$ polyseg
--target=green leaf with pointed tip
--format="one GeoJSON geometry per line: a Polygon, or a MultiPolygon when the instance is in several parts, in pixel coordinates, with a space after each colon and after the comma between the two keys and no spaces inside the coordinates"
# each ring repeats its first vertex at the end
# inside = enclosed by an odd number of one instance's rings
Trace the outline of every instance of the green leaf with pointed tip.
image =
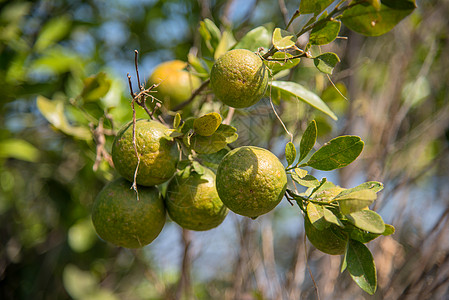
{"type": "Polygon", "coordinates": [[[323,145],[320,149],[316,151],[305,165],[320,170],[327,171],[337,169],[346,166],[355,160],[359,156],[363,149],[364,143],[358,136],[342,136],[335,138],[323,145]]]}
{"type": "Polygon", "coordinates": [[[38,149],[34,146],[25,140],[21,139],[9,138],[11,139],[4,139],[0,141],[0,158],[12,158],[30,162],[37,162],[40,154],[38,149]]]}
{"type": "Polygon", "coordinates": [[[332,119],[337,120],[337,117],[320,97],[303,86],[295,82],[287,81],[273,81],[268,83],[271,85],[271,89],[267,89],[280,93],[281,98],[287,100],[291,98],[295,98],[308,104],[326,114],[332,118],[332,119]]]}
{"type": "Polygon", "coordinates": [[[299,175],[295,172],[293,172],[292,174],[291,172],[292,180],[293,180],[299,184],[306,187],[311,187],[313,188],[319,186],[320,183],[318,179],[317,179],[313,176],[308,174],[302,177],[298,176],[299,175]]]}
{"type": "Polygon", "coordinates": [[[264,26],[260,26],[255,28],[250,31],[244,36],[240,40],[233,48],[236,49],[246,49],[255,52],[261,47],[265,48],[269,48],[271,44],[272,36],[268,30],[264,26]]]}
{"type": "Polygon", "coordinates": [[[217,59],[229,50],[236,42],[236,41],[231,31],[224,31],[214,53],[214,56],[215,60],[217,59]]]}
{"type": "Polygon", "coordinates": [[[296,158],[296,149],[293,143],[292,142],[288,142],[285,147],[285,154],[288,165],[288,166],[292,165],[296,158]]]}
{"type": "Polygon", "coordinates": [[[178,113],[176,113],[176,114],[173,121],[173,128],[175,128],[175,129],[179,127],[181,122],[181,115],[178,113]]]}
{"type": "Polygon", "coordinates": [[[315,45],[323,45],[328,44],[335,40],[337,37],[340,30],[341,24],[341,23],[342,22],[333,20],[334,21],[328,21],[319,24],[313,28],[310,34],[309,41],[310,44],[315,45]]]}
{"type": "Polygon", "coordinates": [[[216,131],[215,133],[220,135],[224,137],[225,139],[227,144],[228,144],[232,143],[237,140],[238,137],[237,130],[235,127],[228,125],[224,124],[220,124],[220,125],[216,131]]]}
{"type": "Polygon", "coordinates": [[[357,191],[347,194],[342,195],[338,195],[330,202],[338,202],[340,209],[341,213],[348,214],[359,211],[365,208],[371,204],[376,200],[377,196],[375,192],[371,190],[360,190],[362,191],[357,191]]]}
{"type": "Polygon", "coordinates": [[[368,3],[364,3],[358,4],[345,10],[342,16],[341,20],[349,29],[367,36],[378,36],[386,33],[395,27],[399,22],[410,14],[416,7],[414,1],[406,0],[395,0],[393,1],[383,1],[379,10],[368,3]]]}
{"type": "Polygon", "coordinates": [[[383,185],[381,182],[373,181],[369,181],[364,183],[363,183],[353,188],[347,189],[341,192],[338,196],[343,196],[347,194],[349,194],[356,191],[367,190],[371,190],[377,193],[383,189],[383,185]]]}
{"type": "Polygon", "coordinates": [[[279,50],[285,50],[294,47],[297,39],[296,35],[292,33],[285,30],[276,27],[273,33],[272,42],[274,47],[279,50]]]}
{"type": "Polygon", "coordinates": [[[344,225],[340,220],[330,209],[324,208],[323,209],[324,217],[327,222],[332,223],[342,228],[344,227],[344,225]]]}
{"type": "Polygon", "coordinates": [[[37,106],[39,110],[49,123],[53,125],[57,129],[68,135],[84,140],[88,140],[92,139],[91,133],[88,128],[83,127],[79,127],[70,125],[64,113],[64,105],[62,101],[58,101],[56,100],[52,101],[42,96],[38,96],[36,102],[37,100],[37,106]]]}
{"type": "Polygon", "coordinates": [[[292,68],[299,64],[300,60],[300,58],[296,58],[292,59],[290,58],[294,56],[291,54],[286,52],[278,51],[266,60],[265,61],[266,66],[270,69],[273,75],[278,73],[281,71],[287,70],[292,68]],[[275,59],[270,61],[269,59],[275,59]]]}
{"type": "Polygon", "coordinates": [[[314,120],[310,122],[303,135],[300,142],[300,153],[299,162],[301,162],[310,152],[313,148],[316,142],[317,136],[317,128],[316,121],[314,120]]]}
{"type": "MultiPolygon", "coordinates": [[[[365,231],[364,231],[356,227],[352,227],[350,233],[350,238],[354,240],[356,240],[362,243],[367,243],[379,237],[381,235],[379,234],[372,233],[365,231]]],[[[353,225],[346,225],[346,229],[347,228],[353,225]]]]}
{"type": "Polygon", "coordinates": [[[209,51],[213,53],[218,45],[219,42],[221,38],[221,33],[219,29],[214,23],[214,22],[207,18],[200,22],[199,32],[203,39],[209,51]]]}
{"type": "Polygon", "coordinates": [[[361,210],[346,215],[346,218],[356,227],[365,231],[377,234],[382,234],[385,230],[385,224],[381,216],[375,212],[371,210],[361,210]]]}
{"type": "Polygon", "coordinates": [[[385,230],[382,234],[382,235],[387,236],[391,235],[395,233],[395,228],[394,226],[389,224],[385,224],[385,230]]]}
{"type": "Polygon", "coordinates": [[[313,14],[317,15],[319,14],[330,5],[333,1],[334,0],[301,0],[299,9],[301,14],[313,14]]]}
{"type": "Polygon", "coordinates": [[[324,219],[324,214],[323,207],[310,202],[307,205],[307,215],[311,223],[315,228],[319,230],[323,230],[328,227],[329,227],[330,224],[324,219]]]}
{"type": "Polygon", "coordinates": [[[85,78],[83,84],[84,82],[83,92],[82,90],[81,97],[86,101],[94,101],[98,100],[103,97],[107,94],[109,90],[111,85],[111,81],[103,71],[95,75],[85,78]]]}
{"type": "Polygon", "coordinates": [[[339,57],[334,53],[330,52],[326,53],[324,53],[314,58],[314,63],[317,69],[321,72],[327,74],[332,74],[335,67],[340,61],[339,57]]]}
{"type": "Polygon", "coordinates": [[[196,56],[192,54],[188,54],[188,63],[192,66],[194,70],[194,74],[200,77],[207,77],[209,76],[209,72],[207,69],[207,65],[204,63],[196,56]]]}
{"type": "Polygon", "coordinates": [[[193,128],[195,132],[196,133],[203,136],[209,136],[216,132],[222,121],[222,117],[217,113],[213,112],[204,115],[194,120],[193,124],[193,128]]]}
{"type": "Polygon", "coordinates": [[[373,257],[371,253],[367,247],[362,243],[358,241],[353,240],[349,240],[346,256],[347,265],[347,269],[350,274],[352,278],[357,284],[361,288],[370,295],[374,294],[377,288],[377,278],[376,269],[373,257]]]}

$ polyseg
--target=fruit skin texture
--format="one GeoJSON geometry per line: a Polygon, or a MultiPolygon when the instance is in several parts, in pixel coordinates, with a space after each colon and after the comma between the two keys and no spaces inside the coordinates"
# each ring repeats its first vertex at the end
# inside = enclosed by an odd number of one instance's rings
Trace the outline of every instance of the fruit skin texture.
{"type": "Polygon", "coordinates": [[[219,165],[216,178],[217,191],[222,201],[231,211],[244,216],[255,218],[270,211],[276,207],[284,196],[287,184],[287,178],[284,167],[277,157],[269,151],[262,148],[251,146],[244,146],[230,151],[222,160],[219,165]]]}
{"type": "MultiPolygon", "coordinates": [[[[155,120],[136,120],[136,140],[137,150],[140,156],[140,162],[136,180],[137,184],[145,186],[151,186],[163,183],[171,178],[176,170],[176,166],[179,155],[175,142],[164,138],[170,134],[170,129],[155,120]]],[[[112,150],[112,158],[116,169],[121,176],[132,182],[134,178],[134,174],[137,164],[137,160],[133,144],[133,133],[132,135],[133,125],[131,121],[120,129],[113,143],[112,150]]]]}
{"type": "Polygon", "coordinates": [[[98,235],[104,240],[119,246],[129,248],[140,248],[152,242],[160,233],[165,223],[166,217],[166,212],[163,200],[157,188],[138,186],[139,198],[138,201],[134,190],[130,189],[131,183],[121,177],[106,185],[97,196],[94,202],[92,212],[92,221],[98,235]]]}
{"type": "Polygon", "coordinates": [[[159,64],[154,70],[149,79],[149,84],[158,84],[154,96],[160,100],[162,100],[165,107],[172,109],[181,103],[189,99],[193,91],[201,85],[201,79],[185,70],[183,70],[187,67],[187,63],[179,60],[172,60],[174,61],[169,61],[159,64]]]}
{"type": "Polygon", "coordinates": [[[211,87],[217,98],[227,105],[236,108],[243,108],[248,107],[258,102],[264,95],[268,85],[268,70],[260,57],[249,50],[243,49],[235,49],[227,52],[219,58],[214,64],[211,71],[210,81],[211,87]]]}
{"type": "Polygon", "coordinates": [[[215,185],[215,175],[210,169],[204,168],[206,170],[201,175],[195,172],[188,174],[178,174],[173,177],[170,182],[167,189],[167,193],[165,201],[168,213],[172,220],[185,229],[200,231],[208,230],[216,227],[223,222],[228,212],[228,210],[219,198],[215,185]]]}
{"type": "Polygon", "coordinates": [[[344,254],[346,250],[347,240],[347,234],[341,229],[337,226],[333,224],[323,230],[319,230],[313,226],[306,214],[304,217],[304,223],[306,235],[312,245],[313,245],[319,250],[325,253],[332,255],[339,255],[344,254]]]}

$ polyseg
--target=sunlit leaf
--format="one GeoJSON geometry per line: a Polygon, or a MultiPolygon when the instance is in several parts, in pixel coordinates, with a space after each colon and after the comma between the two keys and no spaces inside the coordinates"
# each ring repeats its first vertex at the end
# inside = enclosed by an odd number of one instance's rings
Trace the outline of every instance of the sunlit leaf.
{"type": "Polygon", "coordinates": [[[292,165],[296,158],[296,149],[293,143],[292,142],[288,142],[285,147],[285,154],[288,165],[288,166],[292,165]]]}
{"type": "Polygon", "coordinates": [[[385,231],[385,224],[381,216],[375,212],[371,210],[361,210],[346,215],[347,219],[358,228],[372,233],[381,234],[385,231]]]}
{"type": "Polygon", "coordinates": [[[310,122],[303,135],[300,142],[300,153],[299,162],[306,158],[306,157],[310,152],[313,148],[316,142],[317,134],[317,128],[315,120],[314,120],[310,122]]]}
{"type": "Polygon", "coordinates": [[[295,171],[299,169],[300,168],[296,168],[294,173],[291,174],[293,180],[299,184],[306,187],[311,187],[313,188],[319,186],[320,183],[318,179],[317,179],[313,176],[308,174],[302,177],[295,171]]]}
{"type": "Polygon", "coordinates": [[[21,139],[9,138],[11,139],[5,139],[0,141],[0,158],[12,158],[30,162],[37,162],[40,154],[38,149],[34,146],[25,140],[21,139]]]}
{"type": "Polygon", "coordinates": [[[272,36],[268,29],[263,26],[260,26],[255,28],[250,31],[240,39],[240,41],[232,48],[237,49],[247,49],[254,52],[258,50],[261,47],[265,48],[269,48],[271,43],[272,36]]]}
{"type": "Polygon", "coordinates": [[[285,50],[291,48],[296,45],[295,44],[297,39],[295,34],[279,28],[275,28],[275,29],[273,33],[272,42],[274,47],[279,50],[285,50]]]}
{"type": "Polygon", "coordinates": [[[344,225],[341,221],[330,209],[324,208],[323,209],[323,215],[326,221],[330,223],[332,223],[338,226],[343,228],[344,226],[344,225]]]}
{"type": "Polygon", "coordinates": [[[341,25],[341,21],[327,21],[322,23],[321,23],[314,27],[311,32],[310,35],[309,39],[309,43],[313,45],[323,45],[328,44],[335,40],[337,37],[340,30],[341,25]]]}
{"type": "Polygon", "coordinates": [[[385,224],[385,231],[381,234],[385,236],[391,235],[395,233],[395,228],[394,226],[389,224],[385,224]]]}
{"type": "Polygon", "coordinates": [[[359,156],[363,149],[364,143],[358,136],[342,136],[335,138],[323,145],[320,149],[316,151],[305,165],[315,168],[315,169],[327,171],[335,169],[344,167],[352,162],[359,156]]]}
{"type": "Polygon", "coordinates": [[[377,278],[376,269],[373,257],[371,253],[367,247],[362,243],[358,241],[353,240],[349,240],[349,242],[346,255],[347,269],[350,274],[352,278],[357,284],[361,288],[366,292],[371,295],[375,293],[377,286],[377,278]]]}
{"type": "Polygon", "coordinates": [[[287,81],[271,81],[269,83],[274,91],[275,92],[279,92],[282,98],[287,99],[285,100],[292,98],[297,99],[306,103],[326,114],[332,118],[332,119],[337,120],[337,117],[324,102],[319,96],[307,89],[303,86],[295,82],[287,81]]]}
{"type": "Polygon", "coordinates": [[[278,73],[281,71],[290,69],[294,67],[299,64],[300,60],[300,58],[296,58],[292,59],[290,58],[294,56],[292,54],[285,52],[278,51],[268,59],[275,59],[275,61],[271,60],[266,60],[265,62],[266,66],[270,69],[273,75],[278,73]]]}
{"type": "Polygon", "coordinates": [[[325,229],[325,228],[329,227],[330,224],[324,219],[324,214],[323,207],[319,205],[309,202],[307,205],[307,215],[311,223],[316,229],[321,230],[325,229]]]}
{"type": "Polygon", "coordinates": [[[220,125],[222,121],[220,114],[213,112],[202,116],[196,119],[195,120],[193,124],[193,128],[196,133],[203,136],[209,136],[211,135],[217,130],[220,125]]]}
{"type": "Polygon", "coordinates": [[[236,42],[235,38],[234,37],[230,31],[224,31],[222,34],[221,38],[215,50],[214,54],[214,58],[217,59],[229,50],[236,42]]]}
{"type": "Polygon", "coordinates": [[[371,204],[377,199],[377,195],[374,191],[370,190],[362,190],[358,191],[347,194],[342,195],[338,195],[331,201],[339,203],[340,211],[344,214],[349,214],[354,212],[359,211],[365,208],[371,204]]]}

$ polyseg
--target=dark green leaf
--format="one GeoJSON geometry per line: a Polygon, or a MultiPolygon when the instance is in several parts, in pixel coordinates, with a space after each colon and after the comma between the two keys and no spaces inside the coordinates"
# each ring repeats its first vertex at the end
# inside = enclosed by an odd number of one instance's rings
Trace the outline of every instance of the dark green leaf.
{"type": "Polygon", "coordinates": [[[377,234],[382,234],[385,230],[385,224],[381,216],[372,210],[368,210],[364,209],[364,210],[357,211],[346,215],[346,218],[356,227],[365,231],[377,234]]]}
{"type": "Polygon", "coordinates": [[[288,165],[288,166],[292,165],[295,160],[296,156],[296,149],[293,143],[292,142],[288,142],[285,147],[285,154],[288,165]]]}
{"type": "Polygon", "coordinates": [[[340,61],[339,57],[334,53],[328,52],[330,53],[325,53],[318,56],[314,58],[314,63],[317,69],[323,73],[328,74],[332,74],[335,67],[340,61]]]}
{"type": "Polygon", "coordinates": [[[261,26],[255,28],[250,31],[244,36],[242,38],[234,47],[234,49],[247,49],[254,52],[258,50],[261,47],[265,48],[269,48],[271,44],[272,35],[270,33],[265,27],[261,26]]]}
{"type": "Polygon", "coordinates": [[[331,170],[344,167],[352,162],[359,156],[363,149],[364,143],[358,136],[341,136],[331,140],[314,153],[307,163],[304,165],[320,170],[328,171],[331,170]]]}
{"type": "Polygon", "coordinates": [[[319,14],[330,5],[333,1],[334,0],[301,0],[299,9],[301,14],[313,14],[317,15],[319,14]]]}
{"type": "Polygon", "coordinates": [[[273,33],[272,42],[274,47],[279,50],[285,50],[294,47],[296,42],[297,38],[295,34],[279,28],[275,28],[274,32],[273,33]]]}
{"type": "MultiPolygon", "coordinates": [[[[364,231],[358,228],[354,227],[353,226],[350,232],[350,238],[354,240],[356,240],[362,243],[367,243],[379,237],[380,235],[381,234],[376,234],[364,231]]],[[[349,226],[348,224],[347,227],[349,226]]]]}
{"type": "Polygon", "coordinates": [[[229,151],[227,148],[225,148],[215,153],[209,154],[198,154],[198,158],[201,162],[203,165],[216,171],[218,167],[218,166],[222,159],[229,151]]]}
{"type": "Polygon", "coordinates": [[[328,21],[321,23],[314,27],[311,32],[310,34],[309,43],[313,45],[323,45],[328,44],[335,40],[337,37],[340,30],[341,25],[341,21],[328,21]]]}
{"type": "Polygon", "coordinates": [[[215,133],[207,137],[195,134],[190,137],[190,147],[194,150],[199,153],[211,154],[217,152],[222,149],[226,147],[227,144],[225,136],[215,133]]]}
{"type": "Polygon", "coordinates": [[[298,161],[301,162],[310,152],[313,148],[316,142],[317,136],[317,130],[316,121],[314,120],[310,122],[303,135],[300,142],[300,156],[298,161]]]}
{"type": "Polygon", "coordinates": [[[348,214],[359,211],[367,207],[374,202],[377,197],[376,193],[371,190],[360,190],[362,191],[357,191],[347,194],[341,195],[337,195],[331,202],[339,202],[340,211],[344,214],[348,214]]]}
{"type": "Polygon", "coordinates": [[[415,6],[414,2],[406,0],[395,0],[393,1],[382,1],[382,4],[379,10],[367,3],[359,4],[352,7],[344,11],[341,20],[348,28],[356,32],[369,36],[378,36],[384,34],[394,28],[399,22],[410,14],[414,10],[415,6]]]}
{"type": "Polygon", "coordinates": [[[347,266],[348,271],[353,279],[357,284],[361,288],[366,292],[371,295],[375,293],[377,286],[377,278],[376,269],[373,257],[371,253],[367,247],[362,243],[358,241],[353,240],[349,240],[346,256],[347,266]]]}
{"type": "Polygon", "coordinates": [[[332,119],[337,120],[337,117],[324,102],[319,96],[297,83],[289,81],[273,81],[269,83],[274,91],[280,93],[282,98],[286,99],[293,98],[300,100],[321,111],[331,117],[332,119]]]}

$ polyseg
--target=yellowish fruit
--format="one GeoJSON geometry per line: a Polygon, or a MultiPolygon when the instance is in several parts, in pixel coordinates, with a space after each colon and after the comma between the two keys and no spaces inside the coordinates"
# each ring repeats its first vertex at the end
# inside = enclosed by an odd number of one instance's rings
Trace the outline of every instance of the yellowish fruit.
{"type": "Polygon", "coordinates": [[[284,196],[287,184],[287,179],[284,167],[277,157],[269,151],[262,148],[251,146],[244,146],[231,151],[223,158],[218,167],[216,180],[217,190],[221,200],[231,211],[244,216],[255,218],[270,211],[276,207],[284,196]]]}
{"type": "Polygon", "coordinates": [[[149,84],[156,84],[159,86],[154,90],[158,92],[153,95],[163,102],[164,106],[169,109],[173,109],[178,105],[189,99],[193,91],[197,89],[201,84],[200,78],[185,70],[187,63],[179,60],[175,60],[162,63],[155,68],[149,79],[149,84]]]}
{"type": "Polygon", "coordinates": [[[129,248],[140,248],[152,242],[160,233],[165,223],[166,217],[166,211],[163,201],[157,188],[138,186],[139,198],[138,201],[134,190],[130,189],[131,183],[121,177],[105,186],[95,199],[92,212],[92,221],[97,233],[102,239],[118,246],[129,248]]]}
{"type": "MultiPolygon", "coordinates": [[[[155,120],[137,120],[135,134],[137,150],[140,160],[136,181],[138,185],[150,186],[157,185],[169,180],[175,174],[179,154],[176,143],[166,138],[170,133],[170,129],[155,120]]],[[[128,180],[132,182],[138,161],[133,144],[133,123],[130,122],[120,129],[113,143],[112,150],[112,158],[116,169],[119,174],[128,180]]]]}
{"type": "Polygon", "coordinates": [[[268,85],[268,70],[260,57],[251,51],[244,49],[236,49],[227,52],[219,58],[214,64],[211,71],[210,84],[215,96],[225,104],[235,108],[244,108],[253,105],[259,101],[264,95],[268,85]]]}
{"type": "Polygon", "coordinates": [[[218,195],[215,185],[215,175],[211,170],[204,168],[205,172],[201,175],[195,172],[188,174],[181,173],[174,176],[169,183],[165,200],[168,213],[172,220],[185,229],[200,231],[208,230],[216,227],[223,222],[227,214],[228,210],[223,204],[218,195]]]}
{"type": "Polygon", "coordinates": [[[334,224],[330,224],[330,226],[321,230],[319,230],[313,226],[306,214],[304,217],[304,223],[306,235],[312,245],[313,245],[319,250],[325,253],[332,255],[340,255],[345,253],[348,238],[346,233],[340,228],[334,224]]]}

